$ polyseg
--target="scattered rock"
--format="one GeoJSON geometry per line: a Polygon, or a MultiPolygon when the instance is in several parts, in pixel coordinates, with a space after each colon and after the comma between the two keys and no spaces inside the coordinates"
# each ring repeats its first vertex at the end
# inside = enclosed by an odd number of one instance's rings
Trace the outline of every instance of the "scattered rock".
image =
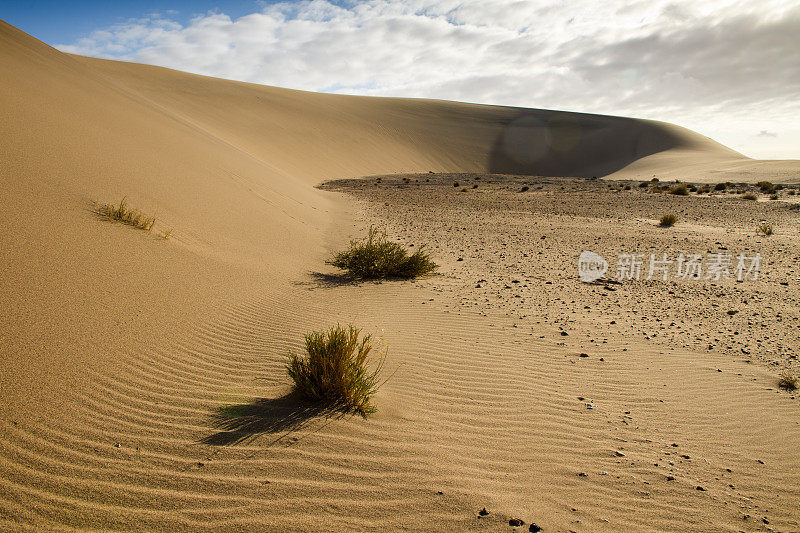
{"type": "Polygon", "coordinates": [[[516,527],[522,526],[524,523],[524,521],[520,519],[516,518],[513,518],[509,520],[509,526],[516,527]]]}
{"type": "Polygon", "coordinates": [[[488,512],[485,507],[481,509],[478,514],[479,514],[480,517],[485,516],[489,514],[489,510],[488,512]]]}
{"type": "Polygon", "coordinates": [[[707,490],[703,487],[698,485],[696,488],[697,491],[705,491],[707,490]]]}
{"type": "Polygon", "coordinates": [[[535,523],[531,523],[529,527],[529,532],[537,533],[543,530],[542,529],[542,528],[535,523]]]}

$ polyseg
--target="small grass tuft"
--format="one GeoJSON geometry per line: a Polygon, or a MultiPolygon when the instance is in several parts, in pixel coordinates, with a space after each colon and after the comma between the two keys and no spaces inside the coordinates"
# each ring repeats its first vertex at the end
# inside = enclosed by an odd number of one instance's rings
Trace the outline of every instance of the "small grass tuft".
{"type": "Polygon", "coordinates": [[[742,199],[749,200],[756,200],[759,198],[758,197],[755,193],[751,192],[747,192],[742,195],[742,199]]]}
{"type": "Polygon", "coordinates": [[[303,357],[290,352],[287,372],[294,382],[295,390],[310,400],[319,402],[332,409],[356,413],[365,417],[376,410],[371,401],[379,386],[378,375],[382,369],[386,354],[385,350],[381,353],[373,370],[368,369],[369,355],[373,347],[371,335],[366,335],[359,341],[360,330],[351,325],[345,328],[338,325],[326,331],[316,331],[305,335],[305,353],[303,357]]]}
{"type": "Polygon", "coordinates": [[[685,196],[689,194],[689,190],[685,184],[674,185],[671,189],[670,187],[669,193],[674,195],[685,196]]]}
{"type": "Polygon", "coordinates": [[[769,236],[773,235],[774,231],[773,225],[765,222],[758,225],[756,229],[756,232],[765,236],[769,236]]]}
{"type": "Polygon", "coordinates": [[[677,221],[677,216],[673,214],[665,214],[660,217],[659,222],[660,227],[672,227],[677,221]]]}
{"type": "Polygon", "coordinates": [[[137,209],[130,209],[127,204],[125,196],[118,205],[110,204],[104,204],[97,207],[96,213],[100,216],[112,221],[120,222],[124,224],[131,225],[135,228],[150,231],[157,220],[153,217],[146,216],[137,209]]]}
{"type": "Polygon", "coordinates": [[[780,374],[779,378],[778,387],[784,389],[788,391],[793,391],[798,389],[798,385],[800,382],[800,378],[796,375],[787,371],[780,374]]]}
{"type": "Polygon", "coordinates": [[[385,232],[379,232],[374,227],[370,227],[368,237],[361,241],[351,241],[349,249],[335,254],[328,263],[336,267],[347,271],[352,277],[361,279],[402,278],[414,278],[431,273],[439,267],[433,262],[422,244],[411,256],[400,244],[389,241],[385,232]]]}

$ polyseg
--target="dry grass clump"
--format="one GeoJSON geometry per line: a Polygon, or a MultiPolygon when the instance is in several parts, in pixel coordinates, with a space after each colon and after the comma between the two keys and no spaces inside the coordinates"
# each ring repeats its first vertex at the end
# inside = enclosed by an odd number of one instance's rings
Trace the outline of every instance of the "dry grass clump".
{"type": "Polygon", "coordinates": [[[787,371],[780,374],[779,378],[778,387],[790,391],[797,390],[800,378],[796,375],[787,371]]]}
{"type": "Polygon", "coordinates": [[[673,214],[665,214],[660,217],[659,222],[660,227],[670,227],[674,225],[677,221],[677,216],[673,214]]]}
{"type": "Polygon", "coordinates": [[[765,222],[758,225],[756,229],[757,233],[762,234],[765,236],[769,236],[773,235],[774,231],[773,225],[765,222]]]}
{"type": "Polygon", "coordinates": [[[432,261],[424,246],[420,246],[411,256],[400,244],[389,241],[385,232],[380,232],[371,226],[367,237],[361,241],[351,241],[349,249],[335,254],[328,263],[336,267],[347,271],[351,277],[362,279],[401,278],[415,278],[432,272],[438,268],[437,264],[432,261]]]}
{"type": "Polygon", "coordinates": [[[756,200],[759,198],[758,197],[755,193],[751,192],[747,192],[742,195],[742,199],[749,200],[756,200]]]}
{"type": "Polygon", "coordinates": [[[294,382],[295,390],[310,400],[319,402],[330,408],[359,414],[365,417],[376,410],[370,401],[378,388],[378,376],[384,363],[386,352],[382,352],[373,370],[369,370],[370,354],[373,347],[371,336],[366,334],[359,342],[360,330],[351,325],[344,329],[338,325],[326,331],[316,331],[305,335],[305,356],[299,356],[290,352],[287,372],[294,382]]]}
{"type": "Polygon", "coordinates": [[[674,195],[685,196],[689,194],[689,190],[685,184],[678,184],[669,189],[669,193],[674,195]]]}
{"type": "Polygon", "coordinates": [[[124,224],[131,225],[135,228],[150,231],[155,223],[156,219],[145,215],[136,209],[130,209],[126,203],[126,199],[124,196],[118,205],[110,204],[104,204],[97,207],[96,213],[102,217],[106,218],[111,221],[120,222],[124,224]]]}

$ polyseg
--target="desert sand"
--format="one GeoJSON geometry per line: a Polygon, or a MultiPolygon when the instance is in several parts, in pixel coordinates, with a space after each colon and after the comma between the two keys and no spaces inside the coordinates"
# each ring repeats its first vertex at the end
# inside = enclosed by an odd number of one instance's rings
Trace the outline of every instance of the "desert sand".
{"type": "Polygon", "coordinates": [[[0,529],[57,530],[527,530],[533,521],[547,531],[800,531],[800,405],[796,395],[776,388],[779,370],[797,368],[799,218],[789,193],[800,181],[800,161],[754,161],[698,134],[670,124],[627,118],[438,101],[317,94],[203,77],[156,67],[66,55],[0,21],[0,219],[2,283],[0,310],[0,529]],[[289,350],[301,350],[304,333],[338,323],[354,323],[388,344],[386,376],[371,417],[315,417],[294,401],[284,367],[289,350]],[[636,281],[587,285],[577,277],[577,256],[585,248],[601,253],[760,252],[765,258],[759,281],[636,281]],[[440,273],[414,282],[344,283],[324,261],[374,224],[384,228],[394,240],[429,247],[440,273]],[[681,197],[637,187],[652,178],[700,183],[769,181],[790,184],[777,199],[749,202],[729,193],[681,197]],[[150,233],[99,219],[92,207],[124,198],[158,220],[150,233]],[[658,228],[656,218],[668,210],[680,218],[673,228],[658,228]],[[775,235],[758,237],[754,227],[763,220],[774,224],[775,235]]]}

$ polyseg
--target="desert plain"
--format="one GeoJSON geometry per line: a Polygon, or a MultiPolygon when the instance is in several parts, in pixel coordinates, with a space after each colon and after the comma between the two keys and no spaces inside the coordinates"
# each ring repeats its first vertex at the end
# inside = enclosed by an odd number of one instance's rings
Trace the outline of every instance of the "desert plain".
{"type": "Polygon", "coordinates": [[[0,267],[0,528],[9,530],[462,531],[799,531],[800,523],[800,403],[796,393],[778,387],[780,373],[797,373],[800,332],[800,161],[755,161],[689,130],[665,123],[627,118],[438,101],[317,94],[196,76],[162,68],[66,55],[0,22],[0,181],[0,267]],[[324,414],[293,396],[285,368],[288,352],[302,350],[304,333],[338,324],[356,323],[389,348],[374,414],[366,417],[324,414]],[[440,266],[436,274],[414,280],[356,281],[344,278],[325,261],[374,226],[410,249],[424,245],[440,266]],[[717,277],[680,278],[670,269],[647,279],[650,255],[675,260],[680,254],[727,255],[733,263],[717,277]],[[96,205],[123,199],[157,219],[149,232],[97,217],[96,205]],[[579,278],[578,257],[588,249],[608,259],[609,271],[591,284],[579,278]],[[735,279],[736,256],[761,256],[759,275],[735,279]],[[615,265],[624,254],[642,254],[642,276],[628,276],[615,265]],[[677,217],[671,228],[658,223],[665,213],[677,217]],[[686,195],[670,192],[683,182],[686,195]]]}

